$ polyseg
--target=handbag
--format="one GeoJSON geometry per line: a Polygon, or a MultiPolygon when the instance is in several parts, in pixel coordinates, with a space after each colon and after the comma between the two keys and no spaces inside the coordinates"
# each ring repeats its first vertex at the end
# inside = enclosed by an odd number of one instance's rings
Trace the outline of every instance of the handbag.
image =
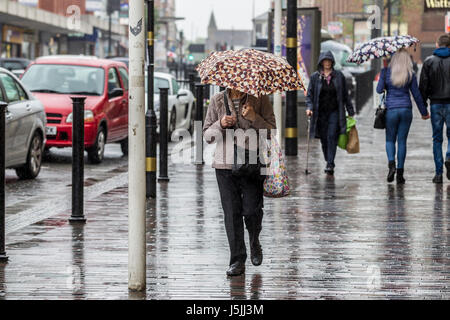
{"type": "MultiPolygon", "coordinates": [[[[232,170],[232,174],[236,176],[247,177],[254,177],[260,175],[261,169],[261,164],[259,160],[259,149],[256,151],[251,151],[245,148],[239,147],[234,141],[234,156],[232,170]],[[256,159],[256,163],[250,163],[250,159],[256,159]]],[[[228,103],[228,100],[226,94],[227,91],[224,91],[224,102],[226,110],[226,114],[230,117],[231,113],[228,103]]]]}
{"type": "Polygon", "coordinates": [[[359,153],[360,152],[360,148],[358,132],[356,128],[356,126],[352,126],[348,134],[349,138],[348,139],[347,148],[346,146],[346,151],[351,154],[359,153]]]}
{"type": "Polygon", "coordinates": [[[281,148],[277,141],[274,137],[271,137],[270,148],[270,166],[268,169],[268,173],[264,181],[264,196],[268,197],[277,198],[284,197],[290,194],[290,190],[286,167],[281,148]]]}
{"type": "Polygon", "coordinates": [[[386,94],[384,90],[380,103],[375,113],[375,117],[374,126],[375,129],[385,129],[386,127],[386,116],[385,97],[386,94]]]}
{"type": "Polygon", "coordinates": [[[349,117],[348,115],[346,122],[346,133],[342,134],[339,135],[338,140],[338,147],[339,147],[344,150],[346,150],[349,138],[349,133],[352,127],[353,127],[356,125],[356,121],[353,117],[349,117]]]}

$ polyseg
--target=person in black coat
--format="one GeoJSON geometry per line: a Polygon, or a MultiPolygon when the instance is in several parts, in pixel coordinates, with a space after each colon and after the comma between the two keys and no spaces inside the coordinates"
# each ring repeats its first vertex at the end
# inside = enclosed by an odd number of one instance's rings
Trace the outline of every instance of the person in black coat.
{"type": "Polygon", "coordinates": [[[319,58],[318,69],[311,77],[307,93],[306,102],[307,108],[306,112],[308,117],[312,117],[310,129],[310,136],[320,139],[325,160],[327,163],[325,171],[329,176],[334,174],[335,163],[334,163],[339,135],[346,133],[346,108],[349,116],[354,116],[355,112],[350,98],[347,91],[345,77],[342,72],[334,69],[335,61],[334,57],[331,51],[322,52],[319,58]]]}

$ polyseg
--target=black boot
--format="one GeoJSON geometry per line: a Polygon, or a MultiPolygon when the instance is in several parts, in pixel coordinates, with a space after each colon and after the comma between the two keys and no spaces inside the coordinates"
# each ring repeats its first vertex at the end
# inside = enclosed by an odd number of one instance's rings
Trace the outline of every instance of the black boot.
{"type": "Polygon", "coordinates": [[[406,181],[405,180],[403,176],[404,170],[405,169],[397,169],[397,174],[396,176],[397,184],[405,184],[406,181]]]}
{"type": "Polygon", "coordinates": [[[396,166],[395,161],[389,161],[389,170],[387,178],[387,180],[389,183],[394,181],[396,170],[396,166]]]}

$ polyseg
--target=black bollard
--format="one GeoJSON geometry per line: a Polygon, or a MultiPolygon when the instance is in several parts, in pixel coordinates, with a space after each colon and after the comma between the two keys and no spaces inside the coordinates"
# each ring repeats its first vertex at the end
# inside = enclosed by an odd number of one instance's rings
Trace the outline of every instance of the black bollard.
{"type": "MultiPolygon", "coordinates": [[[[298,153],[298,137],[297,114],[297,91],[288,91],[286,94],[286,118],[285,141],[285,154],[288,156],[296,156],[298,153]]],[[[287,15],[287,25],[286,50],[287,60],[292,67],[297,70],[297,0],[288,0],[287,15]]]]}
{"type": "Polygon", "coordinates": [[[5,240],[5,231],[6,233],[5,224],[5,216],[6,212],[5,201],[5,180],[6,158],[5,142],[6,128],[6,121],[5,116],[8,104],[0,101],[0,262],[8,262],[8,256],[6,255],[5,240]]]}
{"type": "Polygon", "coordinates": [[[73,104],[72,140],[72,213],[69,222],[86,222],[84,215],[84,117],[85,97],[71,97],[73,104]]]}
{"type": "MultiPolygon", "coordinates": [[[[154,19],[149,19],[147,26],[147,41],[148,55],[147,78],[147,106],[148,108],[146,114],[146,198],[156,198],[157,194],[156,177],[157,163],[156,165],[157,147],[157,118],[154,109],[154,32],[154,19]]],[[[149,17],[154,17],[154,1],[147,1],[147,13],[149,17]]]]}
{"type": "Polygon", "coordinates": [[[158,181],[169,182],[168,173],[168,92],[169,88],[160,88],[160,163],[160,169],[158,181]]]}
{"type": "Polygon", "coordinates": [[[191,73],[190,75],[189,73],[189,90],[193,93],[191,94],[195,95],[195,75],[191,73]]]}
{"type": "Polygon", "coordinates": [[[199,83],[196,87],[196,104],[195,121],[196,123],[200,122],[201,126],[196,129],[195,136],[196,134],[195,147],[196,145],[195,152],[195,159],[194,163],[198,165],[204,164],[203,157],[203,137],[202,133],[203,123],[203,117],[204,101],[203,95],[205,86],[199,83]]]}

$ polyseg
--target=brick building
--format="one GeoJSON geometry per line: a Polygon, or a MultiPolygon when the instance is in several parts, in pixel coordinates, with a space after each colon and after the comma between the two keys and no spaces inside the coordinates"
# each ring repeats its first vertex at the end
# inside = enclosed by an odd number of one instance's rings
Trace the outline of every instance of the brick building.
{"type": "MultiPolygon", "coordinates": [[[[425,0],[410,0],[400,8],[392,7],[391,35],[408,33],[409,34],[418,38],[421,42],[416,51],[411,50],[414,59],[420,63],[431,54],[435,47],[435,41],[440,34],[444,33],[445,21],[445,11],[437,11],[425,10],[425,0]],[[397,18],[401,17],[401,21],[397,18]]],[[[353,14],[364,13],[367,6],[375,4],[373,0],[314,0],[312,4],[320,8],[322,12],[322,27],[326,29],[330,21],[347,21],[347,25],[350,20],[341,18],[346,14],[349,18],[353,14]]],[[[370,32],[365,25],[365,20],[357,22],[356,28],[350,31],[359,34],[365,33],[367,38],[370,32]]],[[[384,11],[383,34],[387,36],[387,10],[384,11]]],[[[363,41],[364,37],[359,38],[363,41]]]]}

